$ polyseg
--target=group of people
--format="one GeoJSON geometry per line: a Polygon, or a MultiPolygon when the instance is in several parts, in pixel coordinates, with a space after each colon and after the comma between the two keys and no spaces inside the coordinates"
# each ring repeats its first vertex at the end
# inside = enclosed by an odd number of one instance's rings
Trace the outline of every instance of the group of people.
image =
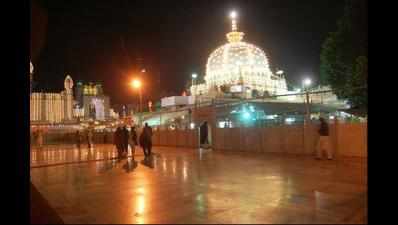
{"type": "Polygon", "coordinates": [[[137,141],[135,127],[131,127],[131,132],[128,131],[126,126],[122,127],[118,127],[115,132],[114,135],[114,143],[117,149],[118,153],[118,158],[127,157],[128,149],[129,144],[130,144],[132,152],[133,157],[134,155],[135,145],[137,145],[137,141]]]}
{"type": "Polygon", "coordinates": [[[153,135],[152,128],[146,123],[140,135],[138,140],[137,132],[135,126],[131,127],[131,131],[128,131],[126,126],[117,128],[114,134],[114,143],[117,149],[118,153],[118,159],[126,158],[128,154],[128,146],[130,145],[133,158],[135,153],[135,148],[139,143],[142,148],[145,156],[145,158],[151,156],[152,142],[152,133],[153,135]]]}
{"type": "MultiPolygon", "coordinates": [[[[114,134],[114,143],[117,149],[119,159],[127,157],[128,153],[128,146],[130,145],[133,158],[135,152],[135,148],[139,143],[142,148],[146,158],[151,155],[152,143],[152,134],[153,136],[152,128],[145,123],[139,138],[135,127],[131,127],[131,131],[128,131],[126,126],[117,128],[114,134]]],[[[316,158],[321,160],[323,151],[326,151],[327,159],[332,160],[332,150],[330,145],[329,134],[329,128],[328,124],[324,118],[320,116],[320,125],[318,130],[318,134],[320,135],[316,148],[316,158]]],[[[206,121],[200,126],[200,147],[208,148],[209,143],[208,138],[208,125],[206,121]]],[[[93,134],[91,130],[88,130],[86,134],[87,143],[89,148],[91,148],[93,144],[93,134]]],[[[39,147],[41,147],[43,143],[43,135],[41,130],[36,131],[36,137],[39,147]]],[[[80,131],[76,131],[76,138],[77,146],[79,149],[82,141],[82,136],[80,131]]]]}

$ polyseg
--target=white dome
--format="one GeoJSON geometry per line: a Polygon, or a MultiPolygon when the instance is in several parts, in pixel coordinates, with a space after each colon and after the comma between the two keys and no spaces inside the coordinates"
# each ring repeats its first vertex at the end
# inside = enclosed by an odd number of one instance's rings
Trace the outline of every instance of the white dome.
{"type": "Polygon", "coordinates": [[[239,85],[248,91],[252,90],[256,90],[263,94],[266,91],[270,93],[283,93],[287,91],[286,82],[283,76],[275,75],[270,70],[267,56],[262,49],[252,44],[242,41],[245,34],[237,30],[236,14],[231,15],[232,23],[232,32],[227,33],[226,38],[227,36],[228,43],[221,46],[211,53],[207,61],[206,69],[205,82],[204,84],[193,86],[190,88],[192,93],[198,94],[209,92],[212,90],[219,90],[220,86],[224,85],[228,86],[239,85]]]}
{"type": "Polygon", "coordinates": [[[207,63],[206,75],[205,79],[208,84],[215,85],[229,84],[238,82],[241,75],[244,79],[244,82],[252,83],[260,77],[266,78],[264,77],[270,78],[272,74],[269,68],[267,57],[263,50],[249,43],[239,41],[237,42],[228,43],[216,49],[209,57],[207,63]],[[249,78],[253,76],[253,80],[249,78]]]}

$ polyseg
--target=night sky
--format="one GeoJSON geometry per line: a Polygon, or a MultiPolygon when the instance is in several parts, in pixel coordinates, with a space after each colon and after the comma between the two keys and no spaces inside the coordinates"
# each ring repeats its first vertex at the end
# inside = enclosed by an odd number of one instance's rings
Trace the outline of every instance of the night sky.
{"type": "Polygon", "coordinates": [[[343,14],[344,0],[271,0],[229,1],[218,0],[172,1],[96,0],[70,1],[38,0],[32,2],[32,46],[31,53],[35,69],[36,90],[59,91],[63,88],[63,81],[66,74],[70,74],[75,81],[99,81],[103,83],[105,93],[109,95],[112,103],[129,103],[136,100],[136,94],[128,87],[128,82],[141,68],[145,68],[147,72],[143,78],[145,83],[144,99],[156,100],[160,96],[176,94],[180,95],[193,72],[204,75],[207,58],[214,49],[227,42],[225,35],[231,28],[229,13],[233,8],[239,13],[238,29],[246,34],[244,40],[263,49],[270,60],[271,69],[279,68],[285,71],[285,75],[290,85],[297,85],[305,75],[317,80],[319,75],[319,56],[322,44],[328,33],[336,29],[337,19],[343,14]]]}

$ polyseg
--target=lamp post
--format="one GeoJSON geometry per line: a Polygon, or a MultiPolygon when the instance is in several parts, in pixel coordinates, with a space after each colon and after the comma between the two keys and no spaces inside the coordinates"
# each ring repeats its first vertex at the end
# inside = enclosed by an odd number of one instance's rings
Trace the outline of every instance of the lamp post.
{"type": "Polygon", "coordinates": [[[131,81],[131,85],[134,89],[138,89],[139,97],[139,112],[141,116],[142,110],[142,91],[141,89],[142,85],[140,80],[139,79],[135,79],[131,81]]]}
{"type": "Polygon", "coordinates": [[[305,90],[306,94],[306,118],[308,122],[310,119],[310,112],[309,97],[309,93],[308,89],[312,82],[311,79],[307,78],[303,80],[303,90],[305,90]]]}
{"type": "MultiPolygon", "coordinates": [[[[284,73],[284,71],[283,70],[279,70],[275,73],[281,78],[284,73]]],[[[277,95],[277,84],[278,83],[274,82],[275,86],[274,84],[274,94],[277,95]]]]}
{"type": "MultiPolygon", "coordinates": [[[[193,85],[196,85],[196,80],[198,76],[197,73],[193,73],[191,76],[192,80],[192,92],[194,93],[191,93],[191,97],[192,96],[196,96],[197,88],[196,90],[196,86],[193,85]]],[[[197,105],[197,101],[196,97],[195,97],[194,102],[195,100],[195,109],[197,105]]]]}
{"type": "MultiPolygon", "coordinates": [[[[142,84],[141,86],[141,81],[139,80],[137,80],[138,82],[136,85],[139,91],[140,105],[140,112],[142,112],[142,92],[141,88],[142,84]]],[[[145,68],[141,70],[141,71],[142,77],[145,72],[146,74],[146,69],[145,68]]]]}
{"type": "Polygon", "coordinates": [[[192,87],[195,87],[193,86],[197,83],[195,82],[198,76],[196,73],[194,73],[191,75],[192,81],[192,87]]]}

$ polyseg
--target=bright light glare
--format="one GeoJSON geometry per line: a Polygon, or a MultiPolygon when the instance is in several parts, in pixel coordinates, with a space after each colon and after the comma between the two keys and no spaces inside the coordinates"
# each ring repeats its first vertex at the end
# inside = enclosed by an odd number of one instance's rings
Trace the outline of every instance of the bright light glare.
{"type": "Polygon", "coordinates": [[[312,82],[311,79],[307,78],[305,79],[304,79],[303,83],[306,87],[307,86],[311,85],[312,82]]]}
{"type": "Polygon", "coordinates": [[[280,70],[275,73],[279,75],[280,75],[284,73],[284,71],[282,70],[280,70]]]}
{"type": "Polygon", "coordinates": [[[140,88],[141,86],[141,81],[136,79],[131,82],[131,86],[135,88],[140,88]]]}
{"type": "Polygon", "coordinates": [[[250,117],[250,113],[249,112],[245,112],[243,115],[244,119],[249,119],[250,117]]]}
{"type": "Polygon", "coordinates": [[[192,78],[196,79],[198,75],[195,73],[193,73],[192,76],[192,78]]]}
{"type": "Polygon", "coordinates": [[[236,11],[232,11],[230,14],[231,19],[236,19],[237,15],[236,11]]]}
{"type": "Polygon", "coordinates": [[[295,118],[287,118],[286,117],[285,122],[289,124],[290,123],[291,123],[295,122],[295,118]]]}

